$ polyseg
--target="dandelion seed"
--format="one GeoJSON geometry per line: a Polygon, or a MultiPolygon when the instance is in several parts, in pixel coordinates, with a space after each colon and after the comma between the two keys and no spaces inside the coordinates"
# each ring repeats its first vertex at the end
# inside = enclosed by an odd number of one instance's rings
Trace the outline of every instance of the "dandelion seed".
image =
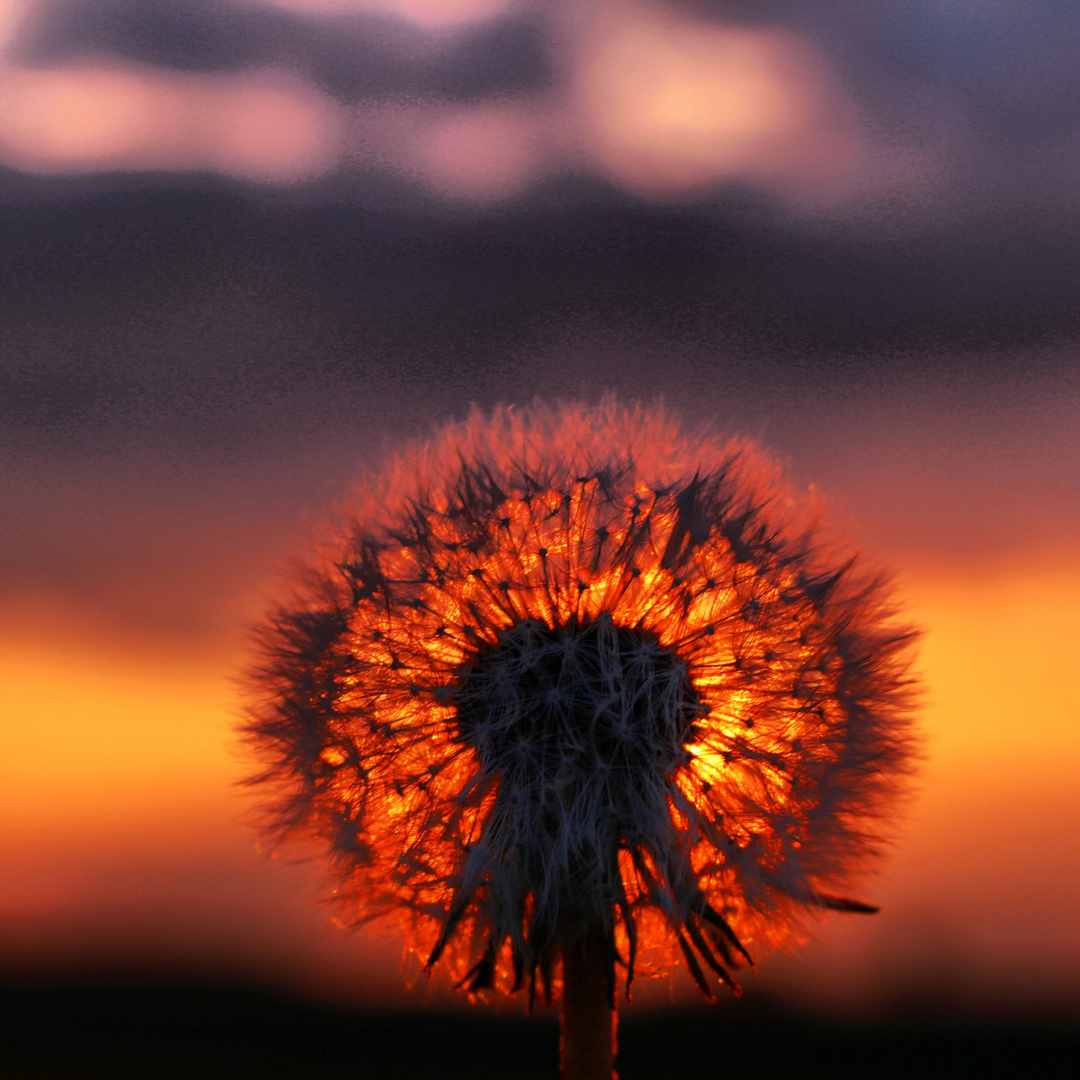
{"type": "Polygon", "coordinates": [[[823,544],[814,508],[794,500],[774,465],[749,445],[689,437],[662,411],[606,403],[598,407],[502,409],[447,428],[385,469],[359,495],[346,533],[263,628],[246,735],[265,766],[257,780],[274,786],[273,821],[279,835],[315,837],[342,878],[339,894],[349,921],[395,916],[430,970],[444,965],[469,992],[524,990],[530,1003],[562,986],[565,1076],[610,1075],[615,998],[619,975],[628,997],[643,952],[682,961],[709,998],[714,980],[737,989],[732,970],[792,931],[813,910],[872,911],[842,897],[880,846],[879,823],[908,766],[911,695],[906,665],[912,634],[893,624],[887,586],[823,544]]]}

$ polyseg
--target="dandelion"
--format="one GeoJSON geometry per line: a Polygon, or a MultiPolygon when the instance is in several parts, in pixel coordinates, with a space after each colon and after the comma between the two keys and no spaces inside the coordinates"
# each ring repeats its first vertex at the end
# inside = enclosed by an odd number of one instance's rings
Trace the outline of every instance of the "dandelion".
{"type": "Polygon", "coordinates": [[[843,895],[880,848],[882,818],[909,764],[909,632],[894,625],[887,585],[824,542],[813,504],[793,498],[774,464],[748,444],[687,436],[662,409],[622,408],[609,399],[598,407],[503,409],[446,428],[387,467],[360,491],[343,532],[263,629],[245,734],[266,767],[256,780],[274,785],[273,826],[282,837],[316,838],[341,879],[337,895],[352,922],[390,916],[430,969],[445,966],[468,992],[524,990],[529,1002],[561,993],[565,1077],[611,1076],[617,983],[628,996],[643,955],[659,966],[679,958],[708,998],[716,981],[737,990],[732,970],[797,929],[813,910],[874,911],[843,895]]]}

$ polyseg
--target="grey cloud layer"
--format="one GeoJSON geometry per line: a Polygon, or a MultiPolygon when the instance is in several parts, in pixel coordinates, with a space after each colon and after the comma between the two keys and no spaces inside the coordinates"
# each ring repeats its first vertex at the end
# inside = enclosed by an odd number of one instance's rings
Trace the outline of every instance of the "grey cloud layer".
{"type": "Polygon", "coordinates": [[[534,89],[548,77],[548,45],[542,20],[525,12],[467,26],[453,34],[437,34],[394,15],[372,11],[345,15],[307,15],[273,7],[239,6],[217,0],[156,0],[152,5],[138,0],[52,0],[28,26],[18,52],[26,60],[55,62],[90,50],[189,73],[229,72],[269,65],[292,68],[345,104],[400,95],[453,101],[534,89]]]}

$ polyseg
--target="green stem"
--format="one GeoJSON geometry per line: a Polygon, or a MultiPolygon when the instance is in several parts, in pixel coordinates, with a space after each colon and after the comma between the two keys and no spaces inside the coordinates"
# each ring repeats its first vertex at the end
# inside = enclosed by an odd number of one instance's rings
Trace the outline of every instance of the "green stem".
{"type": "Polygon", "coordinates": [[[561,1080],[617,1080],[615,1068],[617,1013],[609,1006],[603,931],[592,926],[584,934],[564,943],[561,949],[562,967],[561,1028],[561,1080]]]}

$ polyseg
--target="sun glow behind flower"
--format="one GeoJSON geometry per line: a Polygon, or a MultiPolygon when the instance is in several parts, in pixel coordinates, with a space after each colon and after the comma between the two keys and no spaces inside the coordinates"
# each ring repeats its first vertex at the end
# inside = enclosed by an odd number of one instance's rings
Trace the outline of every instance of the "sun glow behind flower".
{"type": "Polygon", "coordinates": [[[601,926],[607,939],[609,996],[620,956],[632,981],[638,948],[661,957],[677,945],[697,983],[710,994],[699,958],[727,984],[747,949],[780,940],[812,909],[870,910],[832,895],[862,870],[880,834],[875,822],[907,766],[909,694],[903,659],[911,635],[892,626],[882,582],[827,552],[809,507],[793,504],[774,467],[748,446],[687,439],[662,413],[604,407],[496,413],[490,421],[477,417],[402,459],[361,493],[348,537],[307,580],[306,595],[270,618],[253,682],[255,700],[247,732],[280,795],[275,810],[281,831],[319,836],[341,875],[345,919],[405,918],[413,948],[432,966],[443,956],[471,990],[549,987],[559,941],[578,926],[601,926]],[[501,965],[507,943],[513,973],[501,965]]]}

